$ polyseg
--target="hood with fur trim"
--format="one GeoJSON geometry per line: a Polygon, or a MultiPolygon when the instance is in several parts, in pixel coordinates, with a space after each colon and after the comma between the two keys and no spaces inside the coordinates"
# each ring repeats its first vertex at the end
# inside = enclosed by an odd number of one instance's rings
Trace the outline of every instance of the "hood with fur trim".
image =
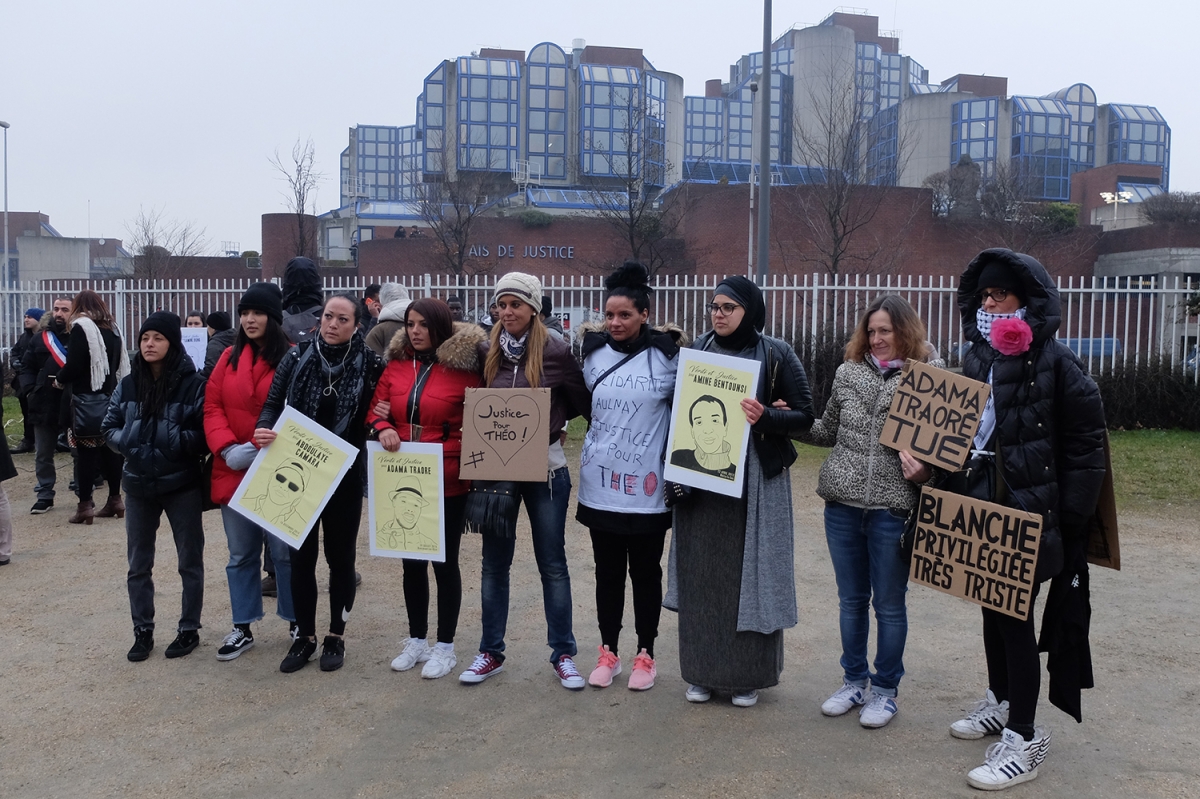
{"type": "MultiPolygon", "coordinates": [[[[478,372],[480,368],[478,345],[486,339],[486,334],[477,324],[466,322],[456,322],[452,336],[441,344],[436,351],[438,362],[448,368],[463,371],[478,372]]],[[[402,328],[393,337],[387,350],[387,360],[411,360],[413,356],[408,347],[407,331],[402,328]]]]}

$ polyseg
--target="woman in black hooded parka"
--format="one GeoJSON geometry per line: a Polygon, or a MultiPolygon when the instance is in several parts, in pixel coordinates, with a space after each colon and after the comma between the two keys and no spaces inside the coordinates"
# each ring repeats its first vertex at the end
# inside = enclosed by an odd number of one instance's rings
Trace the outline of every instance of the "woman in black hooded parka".
{"type": "MultiPolygon", "coordinates": [[[[1032,606],[1038,584],[1064,571],[1064,541],[1069,551],[1077,551],[1096,507],[1106,467],[1104,451],[1105,421],[1099,390],[1074,354],[1054,337],[1060,323],[1060,296],[1045,268],[1032,257],[1000,248],[983,251],[970,263],[962,277],[957,295],[965,338],[971,345],[963,357],[963,374],[993,387],[974,443],[973,472],[996,475],[981,485],[966,486],[961,471],[945,487],[1042,516],[1043,530],[1036,565],[1032,606]]],[[[1034,724],[1041,672],[1033,615],[1024,621],[987,608],[982,611],[989,690],[974,712],[951,726],[951,735],[972,740],[1001,732],[1001,741],[988,748],[986,762],[968,774],[969,785],[995,791],[1035,778],[1049,746],[1050,731],[1034,724]]]]}

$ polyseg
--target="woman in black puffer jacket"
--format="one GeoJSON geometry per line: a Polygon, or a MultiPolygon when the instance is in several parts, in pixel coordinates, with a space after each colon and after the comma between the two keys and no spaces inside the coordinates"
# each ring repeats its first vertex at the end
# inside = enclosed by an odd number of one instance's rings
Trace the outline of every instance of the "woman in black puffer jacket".
{"type": "MultiPolygon", "coordinates": [[[[1064,570],[1064,541],[1071,546],[1086,536],[1086,522],[1094,513],[1106,467],[1104,451],[1105,420],[1098,388],[1073,353],[1054,337],[1060,322],[1060,296],[1045,268],[1032,257],[1003,249],[987,249],[975,258],[963,274],[957,294],[965,337],[971,346],[963,358],[963,375],[991,384],[992,389],[974,445],[984,459],[994,458],[999,477],[976,496],[1043,516],[1042,536],[1035,571],[1035,586],[1064,570]]],[[[954,737],[973,739],[1003,732],[1001,741],[988,749],[986,763],[967,774],[970,785],[993,791],[1035,778],[1049,746],[1050,732],[1034,725],[1041,670],[1032,612],[1026,621],[984,608],[983,633],[989,680],[988,694],[975,711],[950,727],[954,737]]]]}
{"type": "Polygon", "coordinates": [[[203,549],[201,459],[207,449],[203,428],[204,382],[182,347],[180,318],[174,314],[160,311],[149,315],[139,331],[139,351],[133,361],[131,373],[117,385],[101,429],[109,446],[124,456],[123,486],[127,495],[126,520],[129,571],[127,581],[136,640],[127,657],[132,661],[146,660],[153,647],[154,613],[154,588],[151,575],[154,562],[156,535],[162,514],[166,512],[173,534],[183,586],[182,610],[176,639],[165,649],[167,658],[182,657],[197,648],[203,593],[203,549]]]}

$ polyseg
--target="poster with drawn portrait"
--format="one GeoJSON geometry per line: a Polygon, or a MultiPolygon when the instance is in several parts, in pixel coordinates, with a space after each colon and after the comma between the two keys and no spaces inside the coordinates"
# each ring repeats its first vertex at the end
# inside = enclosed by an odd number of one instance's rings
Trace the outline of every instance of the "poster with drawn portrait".
{"type": "Polygon", "coordinates": [[[744,466],[750,428],[740,402],[755,395],[761,364],[757,361],[694,350],[681,350],[664,473],[665,480],[734,497],[741,497],[744,480],[744,466]]]}
{"type": "Polygon", "coordinates": [[[273,428],[278,436],[269,446],[260,450],[229,503],[231,509],[251,520],[296,549],[302,545],[342,478],[354,464],[358,450],[333,433],[293,408],[287,406],[273,428]]]}
{"type": "Polygon", "coordinates": [[[403,442],[398,452],[389,452],[376,442],[367,442],[370,554],[377,556],[429,560],[443,563],[445,559],[445,533],[441,499],[443,491],[443,452],[441,444],[403,442]]]}

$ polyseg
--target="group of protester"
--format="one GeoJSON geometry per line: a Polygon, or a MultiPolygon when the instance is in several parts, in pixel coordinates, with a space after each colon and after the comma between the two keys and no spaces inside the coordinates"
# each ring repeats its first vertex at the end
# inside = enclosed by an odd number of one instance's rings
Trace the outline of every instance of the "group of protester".
{"type": "MultiPolygon", "coordinates": [[[[780,679],[784,630],[796,625],[791,476],[795,438],[833,448],[818,477],[840,614],[842,684],[820,707],[830,717],[858,709],[862,727],[883,728],[897,713],[905,645],[908,562],[900,541],[922,485],[934,485],[1043,515],[1044,524],[1035,577],[1050,580],[1046,618],[1061,618],[1069,581],[1087,580],[1083,543],[1104,474],[1104,418],[1097,388],[1073,354],[1055,340],[1060,297],[1042,264],[1027,256],[996,248],[982,252],[963,273],[958,298],[967,342],[963,373],[992,387],[966,470],[947,474],[879,444],[880,431],[908,359],[944,366],[915,310],[899,296],[881,296],[868,306],[853,331],[822,416],[816,417],[804,368],[788,343],[764,334],[767,312],[759,286],[740,276],[720,281],[708,304],[712,326],[691,348],[761,363],[761,378],[740,408],[751,428],[736,498],[662,480],[680,347],[689,345],[677,327],[650,325],[651,289],[645,267],[629,261],[607,279],[603,329],[582,331],[581,358],[542,321],[549,302],[537,278],[514,271],[495,284],[490,328],[461,321],[462,304],[427,298],[411,301],[402,286],[386,283],[365,305],[350,294],[324,296],[315,266],[301,257],[288,264],[282,287],[254,283],[240,299],[228,340],[203,378],[182,349],[179,317],[157,311],[142,323],[131,363],[103,301],[90,290],[55,306],[40,349],[29,355],[36,392],[111,395],[99,433],[85,430],[77,407],[65,419],[77,458],[78,520],[124,515],[128,542],[128,584],[135,639],[127,658],[144,661],[154,648],[153,540],[165,512],[174,536],[183,586],[182,613],[167,658],[186,656],[198,646],[203,593],[202,458],[212,452],[211,500],[220,507],[230,555],[226,568],[233,618],[217,659],[232,660],[254,645],[252,625],[263,619],[261,561],[265,543],[274,563],[279,613],[293,638],[280,670],[302,669],[318,651],[316,566],[321,545],[330,570],[328,630],[320,642],[320,669],[332,672],[345,662],[344,634],[356,595],[355,554],[365,486],[364,451],[368,437],[395,452],[406,442],[441,443],[444,463],[445,560],[432,566],[437,587],[436,631],[430,639],[428,562],[404,559],[402,581],[409,628],[392,668],[436,679],[452,672],[463,591],[458,549],[465,528],[482,531],[481,644],[459,681],[478,684],[502,672],[519,506],[525,507],[542,588],[551,665],[564,688],[608,687],[623,670],[620,643],[627,573],[632,583],[635,646],[627,687],[647,691],[656,681],[655,645],[662,606],[678,613],[679,667],[689,702],[707,702],[718,692],[747,708],[780,679]],[[302,545],[294,551],[228,506],[256,453],[276,438],[272,427],[287,406],[330,430],[360,451],[302,545]],[[508,484],[466,483],[459,475],[465,391],[475,387],[551,389],[546,480],[508,484]],[[567,422],[580,416],[590,421],[580,458],[587,475],[621,473],[631,450],[647,480],[631,495],[596,479],[581,479],[576,518],[591,533],[599,636],[597,664],[586,680],[578,671],[565,534],[572,479],[562,443],[567,422]],[[1029,328],[1023,348],[998,345],[991,333],[1013,318],[1029,328]],[[109,482],[110,500],[96,512],[90,494],[97,475],[109,482]],[[874,607],[877,639],[873,669],[868,663],[869,607],[874,607]],[[668,528],[673,529],[664,591],[662,558],[668,528]],[[642,436],[629,435],[633,407],[642,436]]],[[[988,684],[984,700],[949,730],[957,738],[1001,737],[967,778],[973,787],[998,790],[1033,778],[1049,747],[1050,731],[1034,725],[1041,670],[1033,621],[982,610],[988,684]]],[[[37,413],[52,403],[31,401],[40,503],[44,499],[43,452],[50,455],[50,500],[56,428],[37,413]]],[[[1043,625],[1043,648],[1059,627],[1043,625]]],[[[221,318],[200,320],[220,334],[221,318]]]]}

